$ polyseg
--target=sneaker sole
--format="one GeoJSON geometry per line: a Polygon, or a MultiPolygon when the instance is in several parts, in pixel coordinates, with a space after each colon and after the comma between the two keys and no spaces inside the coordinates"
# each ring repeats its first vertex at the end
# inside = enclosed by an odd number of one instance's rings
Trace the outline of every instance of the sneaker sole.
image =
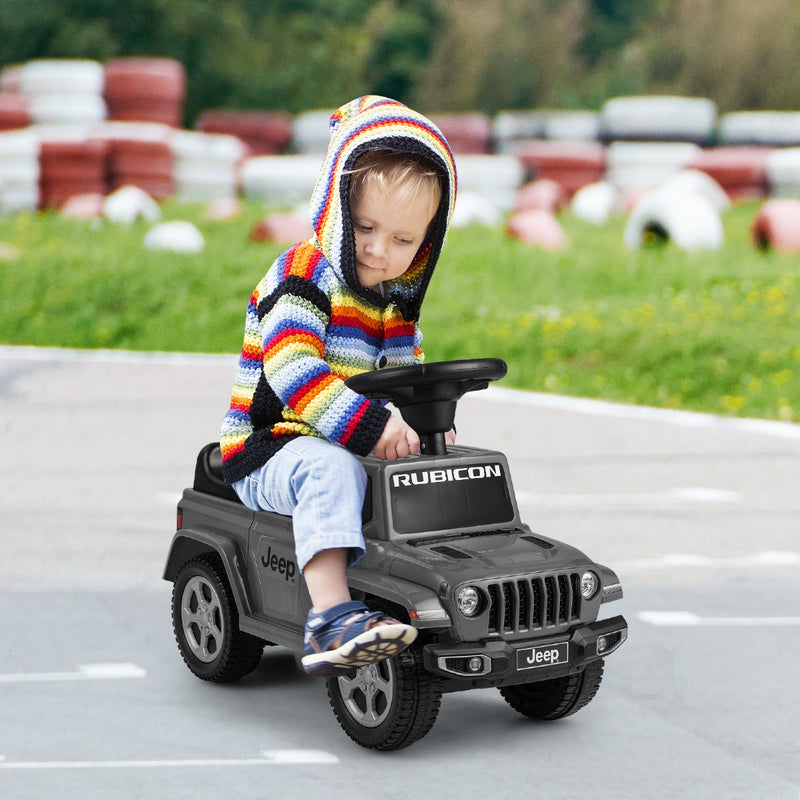
{"type": "Polygon", "coordinates": [[[417,638],[417,629],[404,624],[380,625],[346,642],[339,648],[321,653],[304,656],[302,662],[304,670],[309,674],[325,677],[347,674],[360,667],[380,661],[393,656],[405,649],[417,638]]]}

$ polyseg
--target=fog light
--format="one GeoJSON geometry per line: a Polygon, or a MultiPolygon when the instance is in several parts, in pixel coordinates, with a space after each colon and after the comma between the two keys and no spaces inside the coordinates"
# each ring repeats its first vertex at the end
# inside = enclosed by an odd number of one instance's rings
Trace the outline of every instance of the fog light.
{"type": "Polygon", "coordinates": [[[451,674],[462,677],[475,677],[488,675],[492,670],[492,662],[489,657],[480,655],[466,655],[464,656],[445,656],[439,657],[437,662],[440,669],[451,674]]]}
{"type": "Polygon", "coordinates": [[[627,630],[621,630],[607,634],[598,636],[596,646],[598,656],[609,654],[615,650],[624,643],[627,637],[627,630]]]}
{"type": "Polygon", "coordinates": [[[481,604],[481,595],[477,588],[473,586],[466,586],[459,589],[456,593],[456,603],[459,610],[465,617],[474,617],[479,613],[481,604]]]}
{"type": "Polygon", "coordinates": [[[582,597],[586,600],[591,599],[596,593],[599,585],[599,581],[596,575],[592,571],[587,571],[582,574],[581,579],[580,589],[582,597]]]}

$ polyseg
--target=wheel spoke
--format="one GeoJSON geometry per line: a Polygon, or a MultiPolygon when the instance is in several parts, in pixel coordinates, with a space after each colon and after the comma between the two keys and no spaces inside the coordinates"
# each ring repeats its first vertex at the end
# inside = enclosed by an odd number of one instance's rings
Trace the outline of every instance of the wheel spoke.
{"type": "Polygon", "coordinates": [[[392,692],[392,682],[381,674],[377,670],[372,682],[375,688],[376,692],[384,694],[387,698],[391,698],[392,692]]]}
{"type": "Polygon", "coordinates": [[[201,623],[201,614],[197,611],[192,611],[190,607],[186,606],[183,606],[181,612],[182,620],[185,628],[189,625],[193,624],[200,625],[201,623]]]}
{"type": "Polygon", "coordinates": [[[200,660],[207,663],[212,661],[219,655],[224,639],[224,618],[219,597],[213,586],[203,576],[195,576],[185,585],[181,605],[181,622],[185,639],[195,656],[200,660]]]}
{"type": "Polygon", "coordinates": [[[346,676],[342,676],[338,678],[342,696],[345,697],[349,697],[352,695],[356,688],[360,686],[361,682],[358,671],[355,676],[352,678],[346,676]]]}
{"type": "Polygon", "coordinates": [[[366,699],[367,707],[364,715],[365,719],[365,724],[377,725],[379,723],[380,715],[377,708],[377,701],[381,693],[377,691],[376,687],[374,685],[370,685],[367,690],[366,695],[366,699]]]}
{"type": "Polygon", "coordinates": [[[338,678],[339,689],[345,705],[351,717],[361,725],[371,728],[377,727],[385,721],[390,711],[395,690],[394,685],[394,672],[387,661],[368,665],[359,669],[353,677],[342,676],[338,678]]]}
{"type": "Polygon", "coordinates": [[[209,629],[217,638],[221,639],[223,635],[222,619],[223,619],[221,608],[217,597],[215,596],[209,604],[207,613],[208,615],[208,623],[209,629]]]}
{"type": "Polygon", "coordinates": [[[200,639],[198,643],[199,650],[202,657],[207,661],[209,654],[208,646],[209,634],[207,628],[201,626],[200,633],[200,639]]]}

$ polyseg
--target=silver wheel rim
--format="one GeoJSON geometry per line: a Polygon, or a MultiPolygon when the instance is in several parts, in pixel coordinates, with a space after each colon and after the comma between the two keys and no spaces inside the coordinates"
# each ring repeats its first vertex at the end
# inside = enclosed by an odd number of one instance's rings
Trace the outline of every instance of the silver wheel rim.
{"type": "Polygon", "coordinates": [[[183,591],[181,601],[181,623],[184,637],[194,657],[205,663],[210,663],[218,657],[222,648],[225,631],[223,615],[218,594],[212,584],[202,576],[195,576],[188,581],[183,591]]]}
{"type": "Polygon", "coordinates": [[[345,706],[349,714],[356,723],[367,728],[379,727],[390,715],[396,691],[394,666],[389,658],[385,660],[359,668],[354,677],[345,676],[337,678],[340,692],[345,706]]]}

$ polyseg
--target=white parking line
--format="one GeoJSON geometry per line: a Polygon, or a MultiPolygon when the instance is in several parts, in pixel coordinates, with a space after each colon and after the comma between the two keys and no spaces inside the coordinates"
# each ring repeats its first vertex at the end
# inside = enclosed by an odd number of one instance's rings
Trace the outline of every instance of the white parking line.
{"type": "Polygon", "coordinates": [[[516,492],[518,503],[528,505],[582,507],[588,504],[595,508],[599,506],[642,505],[647,506],[701,503],[736,503],[745,501],[746,496],[738,492],[702,487],[682,487],[669,489],[663,492],[649,493],[550,494],[538,494],[521,491],[516,492]]]}
{"type": "Polygon", "coordinates": [[[766,567],[793,567],[800,566],[800,553],[788,551],[766,551],[747,555],[723,558],[717,558],[693,554],[665,554],[646,559],[627,561],[614,561],[615,571],[622,573],[627,572],[676,569],[684,570],[691,569],[750,569],[766,567]]]}
{"type": "Polygon", "coordinates": [[[182,497],[182,493],[159,492],[155,495],[156,503],[172,506],[177,504],[182,497]]]}
{"type": "Polygon", "coordinates": [[[0,683],[47,682],[82,680],[114,680],[143,678],[147,676],[146,670],[130,662],[117,663],[113,662],[80,664],[75,672],[25,673],[16,673],[0,674],[0,683]]]}
{"type": "Polygon", "coordinates": [[[800,617],[703,617],[691,612],[681,611],[639,611],[636,616],[642,621],[655,626],[670,627],[753,627],[776,626],[795,626],[800,625],[800,617]]]}
{"type": "Polygon", "coordinates": [[[471,400],[520,404],[539,408],[578,413],[589,416],[637,420],[664,423],[690,428],[712,428],[764,435],[792,441],[800,440],[800,425],[784,422],[751,418],[724,417],[702,412],[685,411],[633,405],[609,401],[526,391],[491,385],[485,391],[472,393],[466,397],[471,400]]]}
{"type": "Polygon", "coordinates": [[[284,750],[270,750],[261,752],[261,757],[272,763],[295,764],[303,764],[312,763],[316,764],[327,763],[339,763],[338,757],[333,754],[326,751],[309,749],[308,750],[298,749],[293,750],[288,749],[284,750]]]}
{"type": "Polygon", "coordinates": [[[332,764],[339,763],[338,757],[331,753],[321,750],[271,750],[262,752],[259,757],[251,758],[209,759],[124,760],[88,761],[8,761],[0,754],[0,770],[43,770],[66,769],[138,769],[171,768],[224,767],[260,766],[299,764],[332,764]]]}
{"type": "Polygon", "coordinates": [[[65,362],[85,362],[126,364],[159,363],[181,366],[209,365],[214,366],[235,366],[238,360],[238,354],[216,354],[149,351],[138,351],[95,349],[76,349],[52,347],[40,347],[20,345],[1,345],[0,350],[0,358],[12,360],[65,362]]]}

